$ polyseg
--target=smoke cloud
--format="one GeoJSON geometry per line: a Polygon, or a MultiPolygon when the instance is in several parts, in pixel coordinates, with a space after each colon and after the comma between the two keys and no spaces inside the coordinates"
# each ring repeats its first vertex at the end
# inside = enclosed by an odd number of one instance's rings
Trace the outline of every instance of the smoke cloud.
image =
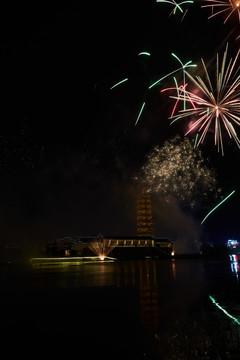
{"type": "Polygon", "coordinates": [[[200,238],[200,224],[191,216],[183,212],[180,207],[176,199],[172,198],[167,201],[163,201],[158,197],[155,196],[153,199],[153,214],[156,232],[158,236],[165,236],[171,238],[175,243],[175,254],[188,254],[199,253],[201,245],[200,238]]]}

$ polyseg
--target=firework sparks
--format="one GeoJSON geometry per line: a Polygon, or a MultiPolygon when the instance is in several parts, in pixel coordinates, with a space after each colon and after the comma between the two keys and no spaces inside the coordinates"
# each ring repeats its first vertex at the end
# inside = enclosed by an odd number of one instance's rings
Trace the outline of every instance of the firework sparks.
{"type": "Polygon", "coordinates": [[[240,125],[240,81],[239,68],[235,71],[235,67],[240,51],[239,49],[235,58],[227,63],[227,45],[223,58],[221,66],[219,66],[219,58],[217,53],[216,68],[216,78],[215,87],[212,83],[206,65],[202,59],[202,63],[206,78],[205,82],[200,76],[193,77],[185,70],[185,72],[195,87],[193,91],[177,88],[172,88],[164,89],[163,91],[173,89],[177,90],[177,96],[169,96],[178,101],[185,101],[189,104],[191,104],[191,108],[180,110],[178,114],[171,114],[172,123],[179,119],[190,117],[195,120],[189,125],[189,129],[185,135],[191,132],[197,131],[200,135],[196,145],[197,146],[204,141],[206,135],[212,127],[214,130],[214,143],[218,148],[218,152],[221,148],[222,155],[224,155],[223,144],[222,128],[225,129],[229,137],[234,139],[240,149],[240,142],[233,125],[240,125]]]}
{"type": "Polygon", "coordinates": [[[210,195],[214,198],[218,196],[220,189],[217,189],[217,184],[216,177],[213,170],[210,170],[205,163],[200,151],[196,151],[191,141],[187,138],[185,138],[181,141],[180,137],[176,136],[172,140],[166,141],[162,147],[155,147],[152,152],[148,155],[147,160],[142,169],[145,186],[148,192],[157,193],[164,199],[166,199],[173,197],[177,198],[181,203],[192,209],[196,208],[205,201],[209,199],[210,195]]]}
{"type": "Polygon", "coordinates": [[[202,0],[208,3],[207,4],[200,7],[205,8],[211,8],[211,15],[207,18],[209,19],[217,15],[221,14],[225,14],[226,16],[224,21],[224,25],[233,14],[237,14],[239,23],[240,23],[240,1],[238,0],[227,0],[223,1],[217,0],[202,0]]]}

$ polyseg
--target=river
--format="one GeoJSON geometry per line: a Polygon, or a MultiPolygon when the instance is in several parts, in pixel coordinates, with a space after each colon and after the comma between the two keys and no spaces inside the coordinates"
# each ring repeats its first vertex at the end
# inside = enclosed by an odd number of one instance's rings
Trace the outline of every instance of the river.
{"type": "Polygon", "coordinates": [[[106,359],[169,359],[239,359],[240,343],[240,309],[239,264],[235,263],[197,259],[177,259],[175,260],[134,260],[94,263],[90,264],[44,267],[33,267],[29,264],[23,265],[10,264],[1,265],[1,327],[4,332],[2,339],[9,355],[15,352],[29,357],[42,356],[77,356],[81,358],[106,359]]]}

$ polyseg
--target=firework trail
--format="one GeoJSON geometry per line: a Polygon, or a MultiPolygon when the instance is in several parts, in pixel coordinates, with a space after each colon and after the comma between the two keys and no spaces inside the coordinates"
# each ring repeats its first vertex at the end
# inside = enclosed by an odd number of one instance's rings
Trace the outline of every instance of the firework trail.
{"type": "Polygon", "coordinates": [[[113,85],[110,89],[111,90],[125,82],[128,81],[128,78],[124,78],[124,79],[120,81],[113,85]]]}
{"type": "MultiPolygon", "coordinates": [[[[185,84],[185,69],[190,67],[194,67],[198,66],[194,64],[193,65],[191,60],[185,63],[185,65],[173,52],[172,55],[173,56],[180,62],[181,66],[181,67],[176,69],[169,73],[165,75],[153,83],[148,87],[148,91],[149,90],[156,86],[160,85],[161,82],[165,79],[178,72],[182,70],[184,75],[183,76],[183,80],[185,84]]],[[[142,104],[136,120],[135,125],[136,126],[141,116],[143,111],[146,104],[145,100],[142,104]]]]}
{"type": "Polygon", "coordinates": [[[211,8],[211,15],[207,18],[209,19],[220,14],[222,14],[226,15],[224,22],[224,24],[226,23],[231,16],[237,14],[239,23],[240,23],[240,1],[236,0],[227,0],[223,1],[217,0],[202,0],[208,4],[200,6],[203,8],[211,8]]]}
{"type": "MultiPolygon", "coordinates": [[[[128,81],[129,79],[127,78],[125,78],[121,80],[110,87],[110,91],[111,90],[128,81]]],[[[150,53],[146,51],[141,51],[143,52],[138,53],[138,56],[146,56],[150,57],[151,55],[150,53]]]]}
{"type": "MultiPolygon", "coordinates": [[[[192,61],[189,61],[184,64],[176,54],[172,53],[172,56],[176,58],[180,63],[182,67],[183,79],[183,86],[182,84],[181,89],[183,92],[184,99],[183,101],[183,105],[184,111],[186,108],[186,103],[185,94],[185,90],[184,92],[186,85],[186,78],[185,69],[189,67],[194,67],[198,66],[196,64],[192,64],[192,61]]],[[[174,79],[175,83],[177,84],[175,77],[174,79]]],[[[178,89],[178,86],[177,87],[178,89]]]]}
{"type": "Polygon", "coordinates": [[[163,199],[167,200],[173,197],[185,206],[195,210],[204,203],[208,201],[210,197],[217,198],[221,190],[217,188],[217,183],[215,173],[207,167],[199,150],[195,150],[192,141],[185,137],[182,141],[178,135],[172,139],[165,142],[162,147],[156,146],[148,156],[146,161],[142,168],[142,175],[145,187],[149,193],[158,193],[163,199]]]}
{"type": "Polygon", "coordinates": [[[187,109],[181,110],[176,115],[172,113],[171,117],[172,123],[179,119],[190,117],[193,123],[189,125],[189,129],[185,135],[195,131],[200,135],[197,141],[196,146],[203,142],[207,133],[213,128],[214,134],[214,143],[218,148],[219,152],[221,148],[222,155],[224,155],[223,146],[223,139],[222,132],[224,128],[229,137],[234,139],[240,149],[240,142],[233,125],[240,125],[240,81],[239,68],[235,69],[236,64],[240,53],[240,48],[236,56],[227,63],[227,54],[228,46],[226,46],[221,65],[219,63],[219,57],[217,53],[216,66],[216,75],[215,84],[212,83],[206,66],[202,59],[203,68],[205,75],[205,82],[200,76],[192,77],[185,69],[184,71],[195,87],[191,92],[185,89],[175,88],[169,88],[161,91],[173,90],[177,91],[177,96],[169,96],[178,101],[186,101],[191,107],[187,109]]]}
{"type": "Polygon", "coordinates": [[[193,2],[193,0],[186,0],[179,3],[178,3],[174,0],[156,0],[157,3],[165,3],[173,5],[173,9],[170,13],[169,15],[170,17],[173,13],[175,15],[178,9],[183,15],[181,21],[182,21],[186,14],[188,9],[184,12],[183,11],[182,6],[186,4],[192,4],[193,2]]]}
{"type": "Polygon", "coordinates": [[[192,64],[192,62],[191,60],[184,64],[182,62],[173,52],[172,55],[173,56],[180,62],[181,66],[181,67],[176,69],[169,73],[165,75],[150,85],[148,89],[151,89],[156,86],[160,84],[163,80],[180,71],[180,70],[185,71],[185,69],[190,67],[194,67],[198,66],[196,64],[192,64]]]}
{"type": "Polygon", "coordinates": [[[138,56],[151,56],[151,54],[150,53],[146,51],[143,51],[139,53],[138,56]]]}
{"type": "MultiPolygon", "coordinates": [[[[140,119],[146,104],[146,97],[149,91],[150,90],[154,87],[160,85],[161,82],[167,78],[180,71],[184,72],[183,73],[183,81],[185,85],[185,69],[192,67],[196,67],[198,65],[192,64],[191,60],[186,62],[185,65],[176,54],[172,53],[172,56],[176,58],[180,64],[182,66],[168,73],[152,83],[153,84],[149,85],[147,90],[143,96],[143,100],[140,107],[136,118],[135,125],[136,126],[140,119]]],[[[128,76],[120,81],[111,86],[109,90],[112,90],[125,83],[129,81],[129,80],[128,76]]],[[[143,56],[150,57],[151,55],[148,51],[143,51],[139,53],[138,52],[138,56],[143,56]]]]}
{"type": "Polygon", "coordinates": [[[233,191],[227,196],[219,203],[207,214],[201,222],[202,225],[203,223],[206,219],[207,219],[209,215],[213,212],[222,204],[235,193],[235,190],[233,191]]]}

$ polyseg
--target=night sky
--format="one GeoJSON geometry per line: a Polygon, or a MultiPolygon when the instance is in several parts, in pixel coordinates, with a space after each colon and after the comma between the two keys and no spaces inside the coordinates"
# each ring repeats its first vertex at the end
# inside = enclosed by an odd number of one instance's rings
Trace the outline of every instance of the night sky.
{"type": "MultiPolygon", "coordinates": [[[[224,25],[221,16],[208,20],[208,9],[201,9],[199,1],[191,5],[183,21],[179,15],[168,16],[172,9],[171,5],[157,3],[153,0],[137,1],[105,2],[95,1],[90,2],[70,1],[66,4],[43,1],[39,4],[22,2],[15,6],[5,5],[0,12],[0,53],[1,71],[0,92],[1,96],[0,117],[0,169],[1,197],[0,216],[1,220],[0,235],[2,243],[37,241],[47,241],[64,236],[105,234],[110,235],[135,235],[135,203],[138,186],[134,180],[149,151],[156,145],[161,146],[165,140],[177,134],[184,135],[184,125],[169,127],[170,100],[160,94],[161,86],[146,94],[149,83],[176,69],[178,65],[170,52],[176,53],[184,62],[191,60],[199,65],[201,57],[207,62],[215,61],[216,52],[223,53],[228,39],[230,53],[236,54],[240,43],[235,40],[238,28],[234,17],[224,25]],[[137,127],[135,121],[145,95],[147,105],[137,127]],[[111,91],[110,86],[127,77],[129,81],[111,91]],[[140,51],[151,52],[151,57],[138,57],[140,51]]],[[[232,140],[224,140],[226,156],[222,157],[212,143],[213,139],[209,138],[202,147],[203,154],[215,170],[224,196],[236,189],[234,196],[213,214],[200,229],[199,222],[215,204],[209,203],[209,209],[204,209],[197,214],[185,214],[178,206],[156,219],[159,236],[181,236],[192,227],[194,234],[199,231],[204,239],[224,242],[230,237],[239,238],[239,217],[238,206],[240,193],[238,168],[240,156],[240,151],[232,140]],[[175,228],[169,228],[160,221],[168,222],[170,215],[175,228]]],[[[160,211],[161,199],[155,199],[154,205],[156,216],[160,211]]],[[[170,85],[170,77],[163,86],[170,85]]]]}

